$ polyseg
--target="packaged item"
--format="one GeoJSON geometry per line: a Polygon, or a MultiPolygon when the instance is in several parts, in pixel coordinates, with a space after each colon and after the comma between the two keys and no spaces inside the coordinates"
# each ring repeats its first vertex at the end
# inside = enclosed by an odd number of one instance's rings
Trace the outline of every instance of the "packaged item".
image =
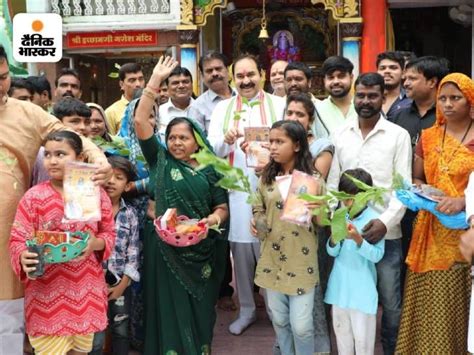
{"type": "Polygon", "coordinates": [[[35,238],[34,238],[37,244],[42,245],[47,243],[50,244],[54,245],[58,245],[62,243],[69,243],[69,233],[64,232],[42,231],[36,231],[35,234],[35,238]]]}
{"type": "Polygon", "coordinates": [[[245,127],[244,130],[245,141],[249,143],[248,150],[246,156],[246,163],[247,167],[258,167],[265,166],[269,162],[270,158],[270,153],[269,149],[264,146],[268,146],[270,129],[269,127],[245,127]]]}
{"type": "Polygon", "coordinates": [[[88,222],[101,220],[100,189],[91,179],[95,173],[97,166],[91,164],[72,162],[66,165],[63,189],[64,189],[64,205],[65,203],[64,218],[67,221],[77,221],[88,222]]]}
{"type": "Polygon", "coordinates": [[[294,170],[292,175],[291,182],[282,213],[280,218],[289,222],[308,227],[311,225],[312,213],[306,206],[306,202],[298,197],[304,193],[315,195],[319,195],[321,191],[321,187],[319,179],[311,175],[295,170],[294,170]]]}
{"type": "Polygon", "coordinates": [[[445,195],[444,192],[430,185],[426,184],[421,184],[419,188],[418,186],[413,186],[412,191],[416,194],[428,200],[437,202],[437,201],[434,197],[442,197],[445,195]]]}

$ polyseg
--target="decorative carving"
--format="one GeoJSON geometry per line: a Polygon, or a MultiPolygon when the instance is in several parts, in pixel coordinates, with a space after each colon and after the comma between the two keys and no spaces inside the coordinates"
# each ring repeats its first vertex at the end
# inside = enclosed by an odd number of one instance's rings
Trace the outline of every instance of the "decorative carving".
{"type": "Polygon", "coordinates": [[[356,17],[360,16],[359,11],[359,4],[358,0],[311,0],[311,4],[317,4],[319,3],[324,4],[325,10],[331,10],[333,18],[336,20],[343,18],[356,17]]]}
{"type": "Polygon", "coordinates": [[[103,15],[104,13],[104,8],[102,4],[102,0],[95,0],[96,8],[96,13],[94,14],[99,15],[103,15]]]}
{"type": "Polygon", "coordinates": [[[74,16],[80,16],[82,15],[81,0],[73,0],[73,4],[74,8],[73,12],[74,16]]]}
{"type": "Polygon", "coordinates": [[[69,0],[67,1],[62,1],[63,9],[62,16],[68,17],[66,16],[71,16],[72,10],[71,12],[71,8],[69,4],[69,0]]]}
{"type": "Polygon", "coordinates": [[[52,12],[58,14],[60,14],[61,13],[59,5],[59,0],[52,0],[51,2],[52,12]]]}
{"type": "Polygon", "coordinates": [[[159,5],[157,0],[151,0],[150,12],[155,13],[159,12],[159,5]]]}
{"type": "Polygon", "coordinates": [[[180,1],[181,13],[181,25],[194,26],[193,17],[193,0],[182,0],[180,1]]]}
{"type": "Polygon", "coordinates": [[[107,15],[114,15],[115,13],[115,6],[114,8],[113,0],[106,0],[107,11],[107,15]]]}
{"type": "Polygon", "coordinates": [[[215,0],[205,1],[205,4],[201,4],[201,1],[198,0],[194,7],[194,15],[195,19],[194,21],[197,26],[205,26],[207,21],[207,17],[214,14],[216,8],[226,8],[227,4],[227,0],[215,0]]]}
{"type": "Polygon", "coordinates": [[[146,0],[138,0],[138,7],[139,5],[138,12],[140,14],[146,14],[147,8],[145,1],[146,0]]]}
{"type": "Polygon", "coordinates": [[[161,13],[169,13],[170,9],[170,7],[169,0],[161,0],[161,13]]]}
{"type": "Polygon", "coordinates": [[[124,0],[117,0],[117,14],[120,15],[125,15],[126,13],[126,6],[125,8],[124,0]]]}
{"type": "Polygon", "coordinates": [[[135,1],[133,0],[127,0],[128,5],[128,9],[127,13],[130,14],[136,14],[136,10],[137,10],[135,5],[135,1]]]}
{"type": "Polygon", "coordinates": [[[92,0],[86,0],[83,2],[85,7],[84,10],[84,14],[85,16],[89,16],[93,15],[93,13],[92,0]]]}
{"type": "Polygon", "coordinates": [[[358,22],[360,23],[341,23],[340,30],[341,28],[341,34],[342,38],[353,37],[361,37],[362,35],[362,23],[358,22]]]}
{"type": "Polygon", "coordinates": [[[181,30],[177,33],[179,33],[179,43],[182,44],[197,44],[199,40],[199,30],[181,30]]]}

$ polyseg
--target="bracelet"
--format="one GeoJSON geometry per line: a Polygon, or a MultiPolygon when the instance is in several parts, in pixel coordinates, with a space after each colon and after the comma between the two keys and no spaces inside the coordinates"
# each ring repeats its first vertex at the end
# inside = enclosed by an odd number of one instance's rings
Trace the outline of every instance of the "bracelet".
{"type": "Polygon", "coordinates": [[[149,84],[145,87],[151,89],[155,94],[159,95],[160,94],[160,90],[159,86],[158,88],[153,86],[149,84]]]}
{"type": "Polygon", "coordinates": [[[142,92],[142,96],[145,96],[153,100],[154,102],[158,97],[159,95],[153,91],[148,86],[144,88],[142,92]]]}

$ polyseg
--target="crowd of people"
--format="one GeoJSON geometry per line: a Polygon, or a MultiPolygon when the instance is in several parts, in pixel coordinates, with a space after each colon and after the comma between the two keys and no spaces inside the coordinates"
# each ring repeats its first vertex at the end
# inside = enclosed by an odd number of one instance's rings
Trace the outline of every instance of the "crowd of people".
{"type": "MultiPolygon", "coordinates": [[[[340,55],[326,58],[321,68],[328,97],[322,100],[312,95],[313,72],[305,63],[277,61],[269,68],[269,92],[264,91],[263,68],[256,57],[244,53],[233,60],[231,78],[226,56],[213,50],[200,57],[199,68],[206,91],[195,99],[192,74],[171,57],[161,57],[147,79],[138,63],[123,64],[118,74],[122,97],[107,108],[81,101],[81,78],[74,69],[63,68],[54,83],[55,91],[44,76],[11,79],[5,49],[0,47],[0,187],[4,193],[0,205],[0,263],[3,271],[0,286],[0,354],[22,354],[24,349],[37,354],[128,354],[131,348],[145,354],[211,354],[217,307],[225,311],[237,311],[227,330],[236,337],[253,328],[259,306],[264,306],[275,331],[274,355],[331,353],[331,327],[339,354],[374,354],[377,312],[381,312],[381,340],[384,354],[459,354],[474,350],[474,327],[468,327],[471,296],[471,263],[474,250],[474,81],[462,73],[450,73],[446,59],[403,52],[380,52],[376,60],[377,71],[353,77],[354,63],[340,55]],[[318,215],[309,219],[309,225],[302,225],[280,218],[286,202],[277,181],[299,170],[316,180],[320,196],[332,190],[352,197],[364,191],[360,185],[385,188],[382,205],[365,202],[351,220],[343,240],[335,239],[318,215]],[[74,161],[92,163],[97,167],[93,179],[100,187],[100,220],[81,222],[65,220],[64,185],[66,165],[74,161]],[[26,246],[38,231],[87,232],[90,237],[81,256],[68,262],[45,264],[43,276],[35,276],[40,257],[26,246]],[[407,183],[434,188],[441,193],[432,196],[438,212],[450,217],[465,212],[470,229],[448,229],[432,212],[407,210],[392,190],[395,176],[401,176],[407,183]],[[210,227],[208,235],[197,244],[186,247],[175,247],[160,237],[154,222],[171,208],[210,227]],[[226,189],[215,185],[222,177],[210,164],[202,169],[194,154],[203,149],[228,160],[232,167],[242,169],[254,194],[226,189]],[[268,162],[254,167],[246,162],[250,147],[243,130],[253,127],[269,127],[268,162]]],[[[319,200],[305,205],[308,210],[319,209],[323,202],[319,200]]],[[[357,201],[351,197],[342,201],[349,209],[357,201]]]]}

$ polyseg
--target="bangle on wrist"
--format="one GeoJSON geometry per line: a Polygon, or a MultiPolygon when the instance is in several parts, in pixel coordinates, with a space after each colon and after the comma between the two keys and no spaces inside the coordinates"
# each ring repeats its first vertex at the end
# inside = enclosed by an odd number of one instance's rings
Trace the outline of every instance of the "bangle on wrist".
{"type": "Polygon", "coordinates": [[[142,96],[148,97],[154,101],[160,96],[151,89],[147,86],[147,88],[146,86],[142,92],[142,96]]]}
{"type": "Polygon", "coordinates": [[[146,88],[148,88],[154,92],[155,94],[159,95],[160,93],[160,89],[159,87],[155,87],[149,84],[147,84],[146,88]]]}

